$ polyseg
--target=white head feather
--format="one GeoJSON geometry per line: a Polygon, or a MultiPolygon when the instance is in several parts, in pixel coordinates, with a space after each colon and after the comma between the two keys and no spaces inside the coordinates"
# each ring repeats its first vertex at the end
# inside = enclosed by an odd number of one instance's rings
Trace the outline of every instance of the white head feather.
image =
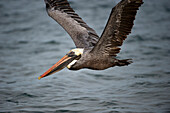
{"type": "MultiPolygon", "coordinates": [[[[71,51],[75,53],[75,55],[77,55],[78,56],[83,54],[84,49],[80,48],[75,48],[77,49],[73,49],[69,52],[71,52],[71,51]]],[[[67,65],[68,70],[70,67],[71,69],[71,66],[75,64],[77,61],[78,60],[73,60],[72,62],[67,65]]]]}

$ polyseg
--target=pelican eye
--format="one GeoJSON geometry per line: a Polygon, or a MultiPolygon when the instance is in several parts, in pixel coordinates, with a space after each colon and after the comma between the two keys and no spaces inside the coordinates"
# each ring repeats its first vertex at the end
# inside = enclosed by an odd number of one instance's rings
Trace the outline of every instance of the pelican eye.
{"type": "Polygon", "coordinates": [[[69,57],[77,56],[74,54],[76,53],[72,51],[66,54],[67,56],[68,54],[68,58],[69,57]]]}

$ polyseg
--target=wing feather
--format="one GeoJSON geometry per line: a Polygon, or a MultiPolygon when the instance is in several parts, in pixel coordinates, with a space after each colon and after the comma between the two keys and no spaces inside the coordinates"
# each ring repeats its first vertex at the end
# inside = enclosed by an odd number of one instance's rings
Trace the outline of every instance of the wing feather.
{"type": "Polygon", "coordinates": [[[57,22],[66,30],[73,40],[77,48],[86,48],[93,47],[97,42],[99,38],[99,37],[94,30],[87,25],[82,19],[82,18],[78,16],[75,12],[70,6],[67,0],[44,0],[46,4],[46,9],[48,13],[48,15],[54,19],[57,22]]]}
{"type": "Polygon", "coordinates": [[[96,45],[92,50],[91,52],[98,52],[99,55],[99,52],[105,55],[116,56],[117,52],[118,54],[120,50],[119,45],[120,47],[123,43],[123,40],[125,40],[131,31],[132,27],[133,27],[133,23],[135,19],[135,16],[139,7],[140,7],[143,2],[142,0],[123,0],[117,4],[112,10],[108,21],[106,26],[101,36],[101,37],[96,45]]]}

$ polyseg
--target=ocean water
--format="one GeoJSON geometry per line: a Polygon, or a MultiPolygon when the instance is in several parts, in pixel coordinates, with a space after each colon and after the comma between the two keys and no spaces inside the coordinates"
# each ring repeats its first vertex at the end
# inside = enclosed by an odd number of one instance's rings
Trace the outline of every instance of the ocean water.
{"type": "MultiPolygon", "coordinates": [[[[87,69],[83,69],[78,71],[72,71],[65,69],[48,77],[38,80],[38,76],[42,74],[67,53],[70,49],[75,48],[74,43],[66,32],[54,21],[48,16],[45,10],[45,5],[43,0],[0,0],[0,112],[17,113],[19,112],[24,113],[30,112],[37,113],[49,113],[47,112],[59,113],[63,112],[68,113],[170,113],[170,9],[170,0],[144,0],[144,3],[138,12],[136,17],[135,24],[131,33],[123,44],[121,52],[118,56],[120,59],[127,58],[132,58],[134,63],[128,66],[120,67],[115,67],[100,71],[96,71],[87,69]]],[[[95,29],[98,34],[101,35],[110,13],[112,7],[116,5],[121,0],[70,0],[71,5],[75,10],[83,19],[90,26],[95,29]]]]}

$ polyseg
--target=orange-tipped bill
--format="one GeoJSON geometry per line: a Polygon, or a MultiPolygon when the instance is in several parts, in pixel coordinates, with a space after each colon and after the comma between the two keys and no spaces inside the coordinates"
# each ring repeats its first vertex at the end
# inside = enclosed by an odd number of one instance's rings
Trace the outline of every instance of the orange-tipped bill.
{"type": "Polygon", "coordinates": [[[68,56],[70,55],[66,55],[61,59],[54,65],[43,74],[37,78],[40,79],[47,76],[52,74],[61,70],[65,67],[71,62],[78,57],[76,55],[68,56]]]}

